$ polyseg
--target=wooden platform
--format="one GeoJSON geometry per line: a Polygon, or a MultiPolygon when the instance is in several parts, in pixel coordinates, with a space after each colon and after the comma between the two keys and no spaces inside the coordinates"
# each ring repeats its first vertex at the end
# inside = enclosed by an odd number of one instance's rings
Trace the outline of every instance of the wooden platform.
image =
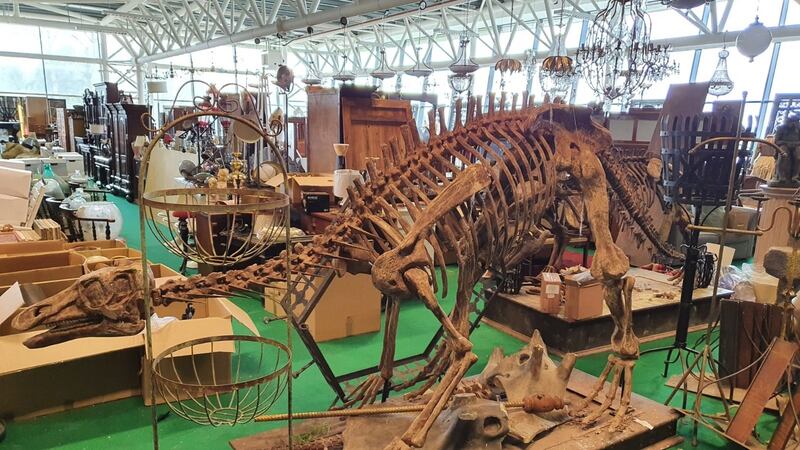
{"type": "MultiPolygon", "coordinates": [[[[549,349],[557,353],[575,352],[585,354],[606,350],[613,330],[613,323],[607,308],[604,304],[602,315],[593,318],[574,320],[565,317],[563,304],[558,315],[541,312],[538,294],[498,294],[486,310],[484,321],[500,330],[516,336],[530,336],[534,329],[538,329],[549,349]]],[[[656,336],[660,338],[673,335],[676,327],[681,286],[674,286],[667,279],[667,275],[632,267],[628,274],[637,278],[633,298],[633,323],[636,334],[641,338],[656,336]]],[[[707,323],[710,308],[711,288],[695,289],[690,322],[690,326],[707,323]]],[[[728,298],[733,292],[719,288],[718,298],[728,298]]]]}
{"type": "MultiPolygon", "coordinates": [[[[534,440],[525,450],[576,449],[586,450],[595,449],[661,449],[680,443],[680,439],[676,438],[677,422],[681,415],[671,408],[633,393],[631,404],[630,418],[624,430],[617,432],[610,432],[606,426],[613,417],[608,413],[604,414],[595,425],[586,428],[575,422],[569,422],[561,425],[534,440]]],[[[286,429],[269,431],[231,441],[230,445],[235,450],[263,450],[282,445],[286,438],[286,429]]],[[[568,388],[567,399],[574,403],[590,392],[597,378],[578,370],[573,370],[568,388]]],[[[342,425],[337,419],[333,420],[328,419],[324,421],[309,420],[302,422],[295,422],[295,436],[313,431],[342,425]]],[[[365,450],[363,449],[345,449],[350,450],[365,450]]],[[[336,450],[336,446],[329,449],[336,450]]]]}

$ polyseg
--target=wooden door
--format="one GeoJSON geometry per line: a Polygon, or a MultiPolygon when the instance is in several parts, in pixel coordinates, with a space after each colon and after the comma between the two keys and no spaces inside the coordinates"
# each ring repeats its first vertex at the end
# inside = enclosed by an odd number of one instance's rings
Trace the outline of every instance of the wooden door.
{"type": "Polygon", "coordinates": [[[389,143],[391,139],[396,138],[403,145],[401,126],[408,125],[412,127],[412,133],[416,133],[411,108],[410,102],[403,100],[393,100],[366,98],[354,98],[342,97],[341,101],[343,141],[351,146],[346,156],[347,168],[361,170],[366,169],[366,158],[371,157],[380,158],[377,165],[383,168],[381,145],[389,143]]]}

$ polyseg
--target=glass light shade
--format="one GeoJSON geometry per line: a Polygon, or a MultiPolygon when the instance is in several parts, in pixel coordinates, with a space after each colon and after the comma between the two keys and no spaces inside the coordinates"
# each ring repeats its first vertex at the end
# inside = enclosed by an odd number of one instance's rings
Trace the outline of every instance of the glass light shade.
{"type": "Polygon", "coordinates": [[[452,74],[448,76],[448,84],[456,93],[460,94],[470,89],[473,81],[472,75],[468,74],[452,74]]]}
{"type": "Polygon", "coordinates": [[[415,77],[426,77],[432,74],[433,70],[426,65],[420,66],[419,62],[414,68],[405,71],[405,74],[415,77]]]}
{"type": "Polygon", "coordinates": [[[745,29],[738,34],[736,41],[736,46],[741,54],[749,58],[751,62],[768,48],[772,41],[772,35],[768,28],[760,22],[757,16],[756,20],[745,29]]]}
{"type": "Polygon", "coordinates": [[[475,72],[480,67],[468,57],[468,53],[467,46],[470,40],[463,38],[460,43],[459,53],[456,59],[448,68],[455,74],[460,75],[464,75],[475,72]]]}
{"type": "Polygon", "coordinates": [[[716,68],[710,80],[709,93],[716,96],[721,96],[729,94],[733,90],[734,84],[729,75],[727,65],[727,59],[729,52],[724,49],[719,52],[719,60],[716,68]]]}
{"type": "Polygon", "coordinates": [[[303,83],[310,86],[317,85],[321,84],[321,80],[317,77],[313,76],[309,76],[301,80],[303,83]]]}
{"type": "Polygon", "coordinates": [[[337,81],[345,82],[349,82],[354,80],[355,79],[355,75],[350,73],[341,73],[334,75],[332,78],[337,81]]]}
{"type": "Polygon", "coordinates": [[[565,97],[569,92],[576,76],[576,72],[574,62],[572,58],[568,56],[549,56],[543,60],[539,73],[539,79],[542,89],[553,97],[565,97]]]}

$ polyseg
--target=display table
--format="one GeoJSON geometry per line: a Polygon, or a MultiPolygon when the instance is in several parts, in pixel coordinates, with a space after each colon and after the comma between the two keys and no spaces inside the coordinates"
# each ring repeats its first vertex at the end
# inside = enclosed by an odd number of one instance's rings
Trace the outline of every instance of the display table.
{"type": "Polygon", "coordinates": [[[772,225],[772,228],[757,238],[755,253],[754,258],[754,262],[759,265],[763,264],[764,255],[773,247],[790,247],[796,244],[787,232],[791,218],[790,214],[784,211],[779,212],[775,217],[774,225],[771,223],[774,212],[781,207],[785,207],[794,212],[794,207],[788,203],[793,197],[798,188],[782,188],[770,187],[765,184],[760,186],[763,193],[769,199],[764,202],[759,224],[759,229],[766,229],[772,225]]]}
{"type": "MultiPolygon", "coordinates": [[[[531,335],[534,329],[538,329],[550,350],[557,353],[576,352],[580,354],[589,354],[607,350],[614,325],[608,309],[604,303],[602,314],[596,317],[575,320],[566,317],[563,304],[558,314],[542,313],[538,295],[522,293],[515,295],[501,293],[488,305],[484,319],[489,325],[509,334],[523,338],[531,335]]],[[[668,282],[667,275],[632,267],[627,275],[637,277],[632,301],[634,331],[640,339],[661,338],[673,335],[676,327],[680,297],[680,287],[668,282]]],[[[710,309],[711,287],[694,290],[690,326],[706,323],[710,309]]],[[[723,298],[731,297],[732,291],[718,289],[718,297],[723,298]]]]}

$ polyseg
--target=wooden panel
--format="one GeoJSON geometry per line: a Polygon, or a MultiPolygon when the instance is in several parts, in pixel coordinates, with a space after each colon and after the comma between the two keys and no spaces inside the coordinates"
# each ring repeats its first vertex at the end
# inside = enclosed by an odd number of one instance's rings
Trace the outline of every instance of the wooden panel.
{"type": "Polygon", "coordinates": [[[673,116],[678,115],[683,116],[687,116],[701,113],[708,93],[709,82],[703,83],[677,84],[670,85],[666,98],[658,123],[654,129],[648,152],[658,158],[661,153],[661,144],[660,131],[661,133],[660,119],[668,115],[673,116]]]}
{"type": "Polygon", "coordinates": [[[795,411],[800,410],[800,389],[798,389],[792,398],[792,405],[794,406],[788,405],[785,409],[782,418],[771,439],[768,446],[768,450],[781,450],[785,449],[792,435],[792,431],[796,425],[795,411]]]}
{"type": "Polygon", "coordinates": [[[733,418],[725,433],[729,437],[740,443],[747,441],[760,417],[767,402],[783,376],[790,362],[797,350],[797,344],[778,338],[771,350],[766,357],[743,400],[737,412],[733,418]]]}
{"type": "Polygon", "coordinates": [[[333,144],[341,142],[339,99],[339,93],[333,89],[318,89],[308,91],[307,143],[308,171],[312,173],[331,173],[335,168],[335,154],[333,150],[333,144]]]}
{"type": "Polygon", "coordinates": [[[397,139],[402,147],[403,141],[401,129],[402,124],[414,127],[410,102],[402,100],[392,100],[361,98],[341,98],[342,122],[344,142],[350,144],[350,149],[347,155],[347,168],[361,170],[366,169],[366,158],[380,158],[378,166],[383,167],[381,144],[387,144],[393,139],[397,139]]]}

